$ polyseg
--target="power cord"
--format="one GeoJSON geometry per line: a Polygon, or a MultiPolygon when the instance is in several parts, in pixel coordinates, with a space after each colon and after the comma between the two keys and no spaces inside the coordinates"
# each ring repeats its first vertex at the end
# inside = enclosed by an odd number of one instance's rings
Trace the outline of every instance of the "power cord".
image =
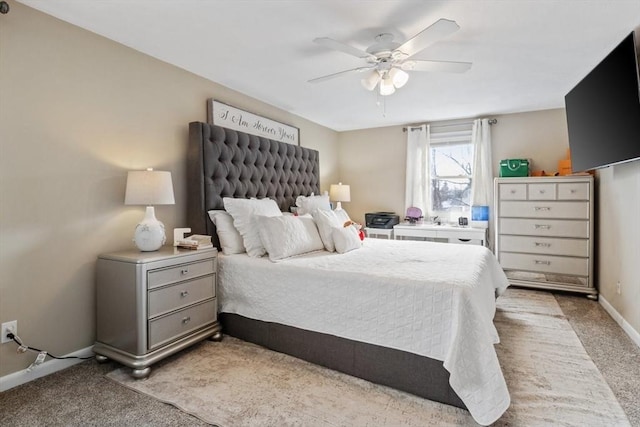
{"type": "Polygon", "coordinates": [[[78,359],[85,360],[94,358],[95,356],[82,357],[76,356],[56,356],[47,352],[43,350],[32,347],[25,345],[19,337],[13,333],[9,332],[6,336],[13,341],[19,346],[17,350],[18,353],[23,353],[28,350],[33,351],[39,353],[36,359],[32,365],[27,369],[29,370],[43,362],[47,356],[51,358],[60,360],[65,359],[78,359]]]}

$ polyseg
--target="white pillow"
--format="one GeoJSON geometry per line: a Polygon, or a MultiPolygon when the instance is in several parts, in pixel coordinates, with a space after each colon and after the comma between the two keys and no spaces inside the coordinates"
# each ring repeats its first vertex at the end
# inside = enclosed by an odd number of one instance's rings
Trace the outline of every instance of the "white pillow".
{"type": "Polygon", "coordinates": [[[211,210],[207,212],[212,221],[216,226],[216,230],[221,248],[224,254],[228,255],[242,253],[246,252],[242,237],[233,224],[233,217],[227,212],[223,210],[211,210]]]}
{"type": "Polygon", "coordinates": [[[335,245],[336,251],[341,254],[360,248],[362,245],[358,232],[354,226],[350,226],[346,227],[336,227],[332,229],[332,237],[334,241],[335,245]]]}
{"type": "Polygon", "coordinates": [[[278,261],[293,256],[324,249],[323,243],[318,232],[316,225],[312,218],[308,217],[284,216],[273,217],[257,216],[257,222],[259,226],[259,233],[263,244],[268,254],[271,261],[278,261]]]}
{"type": "Polygon", "coordinates": [[[315,209],[331,210],[330,200],[328,195],[322,195],[316,196],[312,195],[310,196],[298,196],[296,200],[296,204],[297,208],[296,213],[299,215],[303,215],[312,213],[315,209]]]}
{"type": "Polygon", "coordinates": [[[349,221],[351,220],[346,210],[342,209],[337,209],[333,211],[340,222],[340,225],[343,226],[345,222],[349,221]]]}
{"type": "Polygon", "coordinates": [[[326,250],[330,252],[335,252],[335,246],[332,235],[332,229],[335,227],[343,227],[344,223],[333,210],[327,210],[317,209],[312,212],[312,216],[317,225],[320,236],[326,250]]]}
{"type": "Polygon", "coordinates": [[[245,199],[224,197],[223,201],[225,209],[233,218],[233,224],[242,237],[245,249],[248,255],[254,257],[259,257],[265,255],[265,249],[260,238],[256,217],[257,215],[266,216],[282,216],[282,213],[274,200],[266,198],[262,199],[245,199]]]}

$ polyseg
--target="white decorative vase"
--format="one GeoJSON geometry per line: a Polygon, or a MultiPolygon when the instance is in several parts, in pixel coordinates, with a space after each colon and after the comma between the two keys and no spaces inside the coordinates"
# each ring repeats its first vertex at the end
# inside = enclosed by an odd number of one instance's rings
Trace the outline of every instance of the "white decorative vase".
{"type": "Polygon", "coordinates": [[[145,216],[143,219],[136,227],[133,240],[138,248],[142,251],[155,251],[162,247],[166,241],[165,229],[163,223],[157,220],[153,206],[147,206],[145,216]]]}

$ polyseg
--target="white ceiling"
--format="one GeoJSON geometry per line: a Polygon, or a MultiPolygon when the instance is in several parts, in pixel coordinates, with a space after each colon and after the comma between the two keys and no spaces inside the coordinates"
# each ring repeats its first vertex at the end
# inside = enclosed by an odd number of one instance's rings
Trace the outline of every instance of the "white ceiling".
{"type": "Polygon", "coordinates": [[[631,31],[640,26],[640,0],[474,0],[440,1],[410,0],[24,0],[20,2],[257,99],[338,131],[490,115],[562,107],[565,94],[631,31]],[[464,74],[412,72],[408,83],[394,94],[385,98],[385,115],[375,92],[368,92],[359,83],[362,74],[356,73],[320,83],[310,84],[309,79],[367,64],[364,60],[312,43],[313,38],[328,37],[364,50],[374,42],[375,35],[389,31],[401,43],[441,18],[455,20],[461,29],[418,54],[413,58],[473,62],[472,68],[464,74]]]}

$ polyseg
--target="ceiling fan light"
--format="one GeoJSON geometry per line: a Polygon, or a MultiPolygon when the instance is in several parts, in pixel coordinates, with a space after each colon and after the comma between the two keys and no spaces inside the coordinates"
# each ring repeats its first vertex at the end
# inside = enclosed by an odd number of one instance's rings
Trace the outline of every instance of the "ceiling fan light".
{"type": "Polygon", "coordinates": [[[376,86],[380,79],[380,75],[377,70],[373,70],[368,76],[362,79],[361,78],[361,83],[366,90],[372,91],[376,86]]]}
{"type": "Polygon", "coordinates": [[[402,69],[397,68],[393,68],[389,71],[389,75],[393,83],[393,84],[396,88],[400,88],[404,86],[407,82],[409,78],[409,74],[402,70],[402,69]]]}
{"type": "Polygon", "coordinates": [[[395,87],[394,87],[392,79],[390,78],[388,74],[380,82],[379,93],[383,96],[387,96],[393,94],[395,91],[395,87]]]}

